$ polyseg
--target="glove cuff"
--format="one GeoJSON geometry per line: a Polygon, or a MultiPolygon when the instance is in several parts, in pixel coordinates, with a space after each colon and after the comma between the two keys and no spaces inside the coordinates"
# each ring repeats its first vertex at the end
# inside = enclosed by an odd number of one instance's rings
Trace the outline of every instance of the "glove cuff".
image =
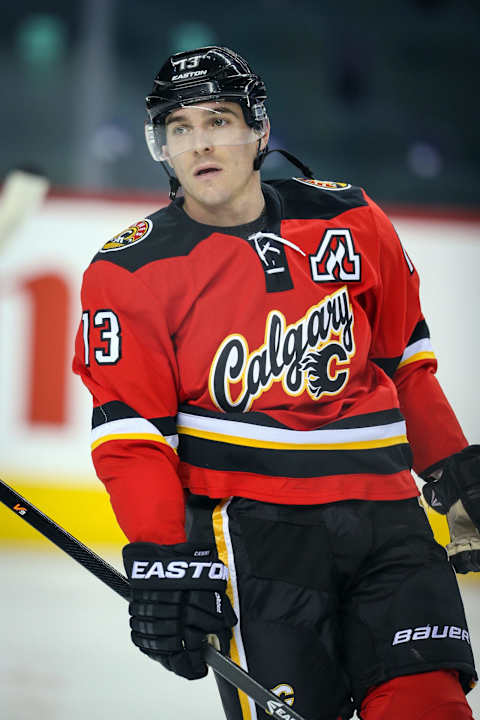
{"type": "Polygon", "coordinates": [[[445,460],[441,469],[437,467],[435,471],[430,473],[426,483],[422,489],[422,493],[429,505],[439,513],[446,514],[455,502],[461,499],[468,513],[477,526],[480,527],[480,445],[471,445],[456,453],[445,460]]]}
{"type": "Polygon", "coordinates": [[[472,445],[463,449],[461,452],[454,455],[447,461],[442,479],[445,478],[445,483],[455,487],[457,496],[462,502],[468,514],[476,526],[480,529],[480,445],[472,445]]]}
{"type": "Polygon", "coordinates": [[[472,571],[480,571],[480,532],[473,523],[460,499],[451,508],[447,515],[447,520],[451,541],[446,548],[448,556],[457,573],[466,573],[472,571]]]}
{"type": "Polygon", "coordinates": [[[456,492],[456,488],[450,486],[446,486],[437,480],[432,479],[423,486],[422,493],[429,506],[437,512],[446,515],[453,503],[457,502],[458,496],[456,492]]]}

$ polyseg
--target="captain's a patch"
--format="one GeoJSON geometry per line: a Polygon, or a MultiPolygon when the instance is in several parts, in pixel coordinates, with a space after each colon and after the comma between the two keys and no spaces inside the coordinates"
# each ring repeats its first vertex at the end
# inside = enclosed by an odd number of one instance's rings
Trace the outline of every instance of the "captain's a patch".
{"type": "Polygon", "coordinates": [[[292,178],[301,183],[315,187],[328,190],[335,191],[339,191],[349,189],[351,186],[351,184],[342,182],[331,181],[327,180],[320,180],[309,178],[296,178],[292,178]]]}
{"type": "Polygon", "coordinates": [[[145,239],[151,232],[153,226],[152,221],[148,219],[143,219],[132,225],[106,242],[100,250],[102,253],[114,251],[123,250],[145,239]]]}

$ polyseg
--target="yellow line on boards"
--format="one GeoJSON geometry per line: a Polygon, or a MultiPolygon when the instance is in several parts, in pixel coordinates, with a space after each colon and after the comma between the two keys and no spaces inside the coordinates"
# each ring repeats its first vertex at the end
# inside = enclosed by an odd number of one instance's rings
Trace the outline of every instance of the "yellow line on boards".
{"type": "MultiPolygon", "coordinates": [[[[109,501],[108,493],[97,479],[98,488],[90,481],[81,483],[70,478],[57,477],[54,484],[42,482],[37,477],[33,483],[31,478],[6,474],[2,474],[2,480],[68,532],[85,544],[113,544],[120,547],[128,542],[117,523],[109,501]]],[[[38,545],[45,549],[55,546],[24,520],[0,503],[0,543],[9,544],[18,542],[38,545]]]]}
{"type": "MultiPolygon", "coordinates": [[[[120,547],[127,543],[127,539],[119,527],[110,504],[108,494],[99,481],[94,478],[57,477],[53,484],[40,477],[36,477],[34,483],[31,477],[6,473],[1,476],[3,481],[75,537],[87,545],[111,544],[120,547]]],[[[24,520],[0,503],[0,544],[26,543],[39,546],[42,550],[55,546],[24,520]]],[[[449,541],[449,534],[445,517],[428,508],[427,513],[436,541],[445,546],[449,541]]]]}

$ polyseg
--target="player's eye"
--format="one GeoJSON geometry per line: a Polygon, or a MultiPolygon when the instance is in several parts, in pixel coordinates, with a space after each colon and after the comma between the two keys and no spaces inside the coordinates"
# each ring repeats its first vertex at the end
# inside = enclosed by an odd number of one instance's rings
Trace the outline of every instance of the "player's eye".
{"type": "Polygon", "coordinates": [[[227,121],[225,118],[216,116],[212,121],[212,125],[215,127],[222,127],[226,125],[227,125],[227,121]]]}
{"type": "Polygon", "coordinates": [[[172,128],[172,134],[177,136],[181,136],[187,133],[188,131],[186,127],[181,125],[178,125],[172,128]]]}

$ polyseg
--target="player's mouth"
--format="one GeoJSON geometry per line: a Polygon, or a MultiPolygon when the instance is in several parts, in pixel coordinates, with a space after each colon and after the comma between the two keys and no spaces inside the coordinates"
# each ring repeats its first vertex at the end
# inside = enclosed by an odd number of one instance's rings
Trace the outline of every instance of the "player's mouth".
{"type": "Polygon", "coordinates": [[[221,168],[213,164],[206,164],[200,166],[195,169],[193,173],[195,177],[212,177],[216,175],[221,172],[221,168]]]}

